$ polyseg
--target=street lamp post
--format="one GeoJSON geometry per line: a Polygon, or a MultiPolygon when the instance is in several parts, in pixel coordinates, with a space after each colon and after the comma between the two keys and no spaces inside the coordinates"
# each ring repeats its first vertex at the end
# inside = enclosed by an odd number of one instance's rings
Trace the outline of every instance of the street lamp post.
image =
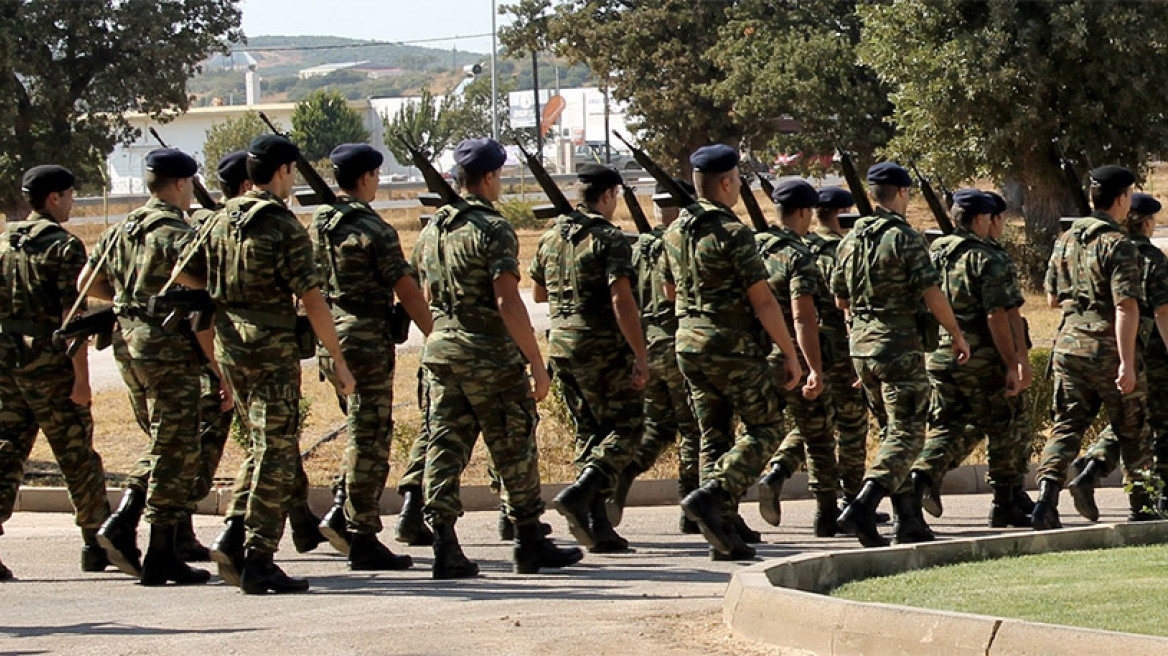
{"type": "Polygon", "coordinates": [[[492,138],[498,140],[498,120],[496,63],[497,39],[496,16],[497,18],[496,0],[492,0],[491,5],[492,42],[491,59],[491,101],[492,123],[492,138]]]}

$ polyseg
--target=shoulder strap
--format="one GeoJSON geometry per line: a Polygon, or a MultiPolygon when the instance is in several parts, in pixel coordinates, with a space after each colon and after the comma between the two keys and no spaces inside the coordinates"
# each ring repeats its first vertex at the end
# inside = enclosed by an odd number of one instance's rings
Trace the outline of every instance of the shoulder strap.
{"type": "MultiPolygon", "coordinates": [[[[1091,243],[1103,235],[1112,232],[1121,232],[1118,228],[1110,223],[1094,216],[1088,216],[1076,219],[1071,228],[1075,246],[1072,250],[1070,263],[1072,282],[1075,292],[1081,291],[1085,293],[1088,307],[1094,307],[1096,302],[1094,286],[1088,281],[1083,290],[1078,289],[1080,281],[1084,280],[1090,268],[1086,248],[1091,243]]],[[[1078,292],[1074,296],[1078,299],[1078,292]]]]}
{"type": "Polygon", "coordinates": [[[44,235],[68,234],[62,227],[54,221],[44,220],[35,220],[8,224],[5,229],[5,240],[0,249],[4,265],[3,273],[9,292],[10,311],[28,312],[43,299],[47,298],[51,292],[43,287],[43,282],[33,272],[27,248],[44,235]]]}
{"type": "Polygon", "coordinates": [[[724,212],[717,206],[699,201],[686,207],[686,214],[679,218],[679,230],[681,237],[681,255],[679,264],[682,275],[676,286],[676,292],[680,307],[687,313],[693,310],[698,310],[704,305],[696,256],[696,243],[693,237],[693,230],[706,220],[715,219],[724,212]],[[693,297],[689,297],[692,289],[693,297]]]}
{"type": "Polygon", "coordinates": [[[327,266],[328,270],[326,278],[326,298],[331,293],[340,293],[340,285],[335,251],[331,243],[330,235],[345,218],[367,207],[362,203],[352,202],[334,204],[328,212],[328,218],[317,226],[317,238],[314,248],[316,261],[327,266]]]}
{"type": "Polygon", "coordinates": [[[457,299],[452,272],[447,262],[446,251],[446,236],[455,226],[457,219],[464,219],[481,231],[488,240],[494,237],[495,227],[487,217],[503,217],[495,208],[484,205],[469,203],[463,200],[458,203],[444,206],[435,212],[432,222],[437,232],[435,245],[437,258],[442,271],[439,283],[439,293],[444,300],[443,310],[451,317],[457,304],[457,299]]]}

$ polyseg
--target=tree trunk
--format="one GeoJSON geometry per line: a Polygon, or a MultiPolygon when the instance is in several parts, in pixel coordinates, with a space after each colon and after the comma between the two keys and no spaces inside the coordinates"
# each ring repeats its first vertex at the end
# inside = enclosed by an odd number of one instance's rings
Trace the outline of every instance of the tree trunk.
{"type": "Polygon", "coordinates": [[[1017,181],[1021,190],[1021,208],[1025,221],[1025,242],[1016,259],[1022,274],[1029,282],[1032,288],[1040,288],[1053,244],[1059,233],[1059,221],[1062,217],[1076,215],[1070,195],[1057,169],[1045,161],[1029,162],[1017,181]]]}
{"type": "Polygon", "coordinates": [[[0,207],[2,207],[6,221],[17,221],[22,220],[30,214],[31,208],[21,192],[14,194],[5,194],[0,197],[0,207]]]}

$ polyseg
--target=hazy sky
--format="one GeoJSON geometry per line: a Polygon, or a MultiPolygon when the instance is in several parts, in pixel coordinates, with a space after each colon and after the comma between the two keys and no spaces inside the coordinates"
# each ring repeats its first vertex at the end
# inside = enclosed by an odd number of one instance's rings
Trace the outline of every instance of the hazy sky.
{"type": "MultiPolygon", "coordinates": [[[[326,35],[395,42],[486,33],[491,33],[491,0],[242,0],[244,33],[248,35],[326,35]]],[[[489,52],[491,43],[490,36],[457,40],[459,49],[489,52]]],[[[451,48],[452,41],[418,44],[445,49],[451,48]]],[[[498,17],[499,25],[505,24],[505,17],[498,17]]],[[[497,4],[507,4],[507,0],[497,0],[497,4]]]]}

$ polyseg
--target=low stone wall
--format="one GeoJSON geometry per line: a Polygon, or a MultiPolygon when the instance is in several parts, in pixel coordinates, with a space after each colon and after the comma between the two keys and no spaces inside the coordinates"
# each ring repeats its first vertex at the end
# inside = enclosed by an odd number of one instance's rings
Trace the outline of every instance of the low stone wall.
{"type": "Polygon", "coordinates": [[[1045,532],[1024,532],[883,548],[805,554],[747,567],[734,573],[724,600],[723,612],[726,623],[740,636],[780,647],[783,654],[806,656],[964,656],[1078,656],[1110,653],[1128,656],[1162,656],[1168,653],[1168,639],[1164,638],[1035,623],[1015,619],[850,601],[822,594],[850,581],[948,564],[1030,554],[1168,543],[1168,521],[1093,526],[1045,532]]]}

